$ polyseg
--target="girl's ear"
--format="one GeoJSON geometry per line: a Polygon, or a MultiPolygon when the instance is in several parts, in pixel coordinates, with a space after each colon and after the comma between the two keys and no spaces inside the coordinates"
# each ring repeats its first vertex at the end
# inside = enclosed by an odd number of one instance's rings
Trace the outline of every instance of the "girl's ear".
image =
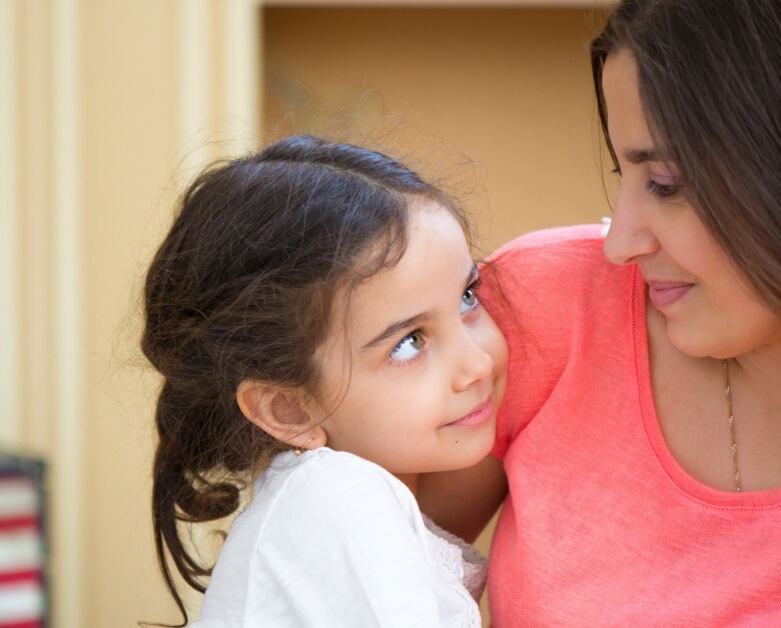
{"type": "Polygon", "coordinates": [[[327,443],[327,435],[317,419],[313,419],[304,409],[296,391],[285,389],[259,381],[243,380],[237,390],[237,402],[244,416],[274,438],[300,449],[314,449],[327,443]]]}

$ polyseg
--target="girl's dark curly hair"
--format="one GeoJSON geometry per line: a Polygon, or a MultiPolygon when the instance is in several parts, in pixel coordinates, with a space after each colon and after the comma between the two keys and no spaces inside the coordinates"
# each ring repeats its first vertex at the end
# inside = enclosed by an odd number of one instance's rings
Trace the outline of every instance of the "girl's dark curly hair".
{"type": "Polygon", "coordinates": [[[157,556],[167,586],[187,624],[187,613],[173,581],[168,558],[188,585],[203,593],[203,578],[212,571],[193,557],[180,537],[179,522],[204,522],[223,518],[238,509],[241,490],[272,456],[289,446],[274,440],[245,418],[236,403],[237,386],[247,378],[317,392],[318,374],[313,355],[329,330],[336,291],[355,287],[361,280],[398,261],[406,248],[409,205],[417,197],[436,201],[453,213],[468,234],[466,220],[451,199],[395,160],[369,149],[298,135],[276,142],[262,151],[204,171],[183,194],[178,215],[149,267],[145,285],[145,326],[141,343],[144,354],[164,378],[156,409],[158,441],[153,470],[153,522],[157,556]]]}

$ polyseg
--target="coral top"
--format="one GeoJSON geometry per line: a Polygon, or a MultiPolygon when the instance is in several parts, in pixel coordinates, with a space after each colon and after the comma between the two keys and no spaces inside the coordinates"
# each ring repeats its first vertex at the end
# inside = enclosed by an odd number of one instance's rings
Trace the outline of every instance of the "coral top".
{"type": "Polygon", "coordinates": [[[494,627],[593,626],[781,626],[781,489],[737,494],[715,490],[690,477],[677,463],[666,446],[656,417],[650,382],[645,313],[645,284],[636,266],[617,267],[604,260],[599,225],[543,231],[516,239],[494,255],[504,295],[499,295],[489,273],[484,300],[507,337],[510,353],[508,392],[500,414],[495,455],[503,459],[511,490],[495,532],[489,569],[489,602],[494,627]]]}

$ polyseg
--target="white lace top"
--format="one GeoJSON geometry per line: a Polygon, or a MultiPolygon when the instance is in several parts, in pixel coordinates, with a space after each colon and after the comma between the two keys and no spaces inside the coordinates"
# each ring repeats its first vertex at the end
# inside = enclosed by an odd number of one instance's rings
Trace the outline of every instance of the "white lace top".
{"type": "Polygon", "coordinates": [[[479,603],[486,586],[488,561],[476,548],[459,537],[450,533],[438,526],[427,516],[423,513],[423,519],[427,528],[434,536],[434,542],[439,548],[440,559],[443,564],[447,564],[449,569],[456,573],[457,569],[456,565],[460,564],[462,576],[461,581],[475,601],[479,603]]]}
{"type": "Polygon", "coordinates": [[[205,598],[197,628],[253,628],[257,626],[331,628],[480,628],[481,620],[477,602],[485,583],[486,561],[470,546],[423,519],[414,496],[402,482],[377,465],[347,453],[320,448],[296,458],[291,452],[278,456],[256,483],[253,500],[234,522],[221,551],[205,598]]]}

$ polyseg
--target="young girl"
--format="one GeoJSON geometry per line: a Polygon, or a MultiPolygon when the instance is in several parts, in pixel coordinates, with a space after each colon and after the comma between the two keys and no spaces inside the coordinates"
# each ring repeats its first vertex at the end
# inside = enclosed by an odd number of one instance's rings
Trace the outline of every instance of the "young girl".
{"type": "Polygon", "coordinates": [[[187,616],[165,557],[166,552],[187,584],[203,592],[201,577],[211,574],[185,545],[177,522],[204,522],[228,516],[244,504],[242,489],[254,482],[250,502],[232,524],[214,568],[197,627],[281,626],[397,627],[480,626],[477,600],[484,582],[484,563],[471,547],[439,530],[422,516],[415,499],[418,473],[462,468],[479,462],[493,446],[495,416],[504,391],[507,356],[504,339],[476,296],[479,274],[470,254],[464,218],[451,200],[395,160],[370,150],[309,137],[291,137],[272,145],[262,152],[204,172],[184,194],[180,212],[151,265],[145,285],[146,324],[142,344],[146,356],[164,378],[156,413],[159,442],[154,463],[153,514],[156,545],[163,575],[187,623],[187,616]]]}

